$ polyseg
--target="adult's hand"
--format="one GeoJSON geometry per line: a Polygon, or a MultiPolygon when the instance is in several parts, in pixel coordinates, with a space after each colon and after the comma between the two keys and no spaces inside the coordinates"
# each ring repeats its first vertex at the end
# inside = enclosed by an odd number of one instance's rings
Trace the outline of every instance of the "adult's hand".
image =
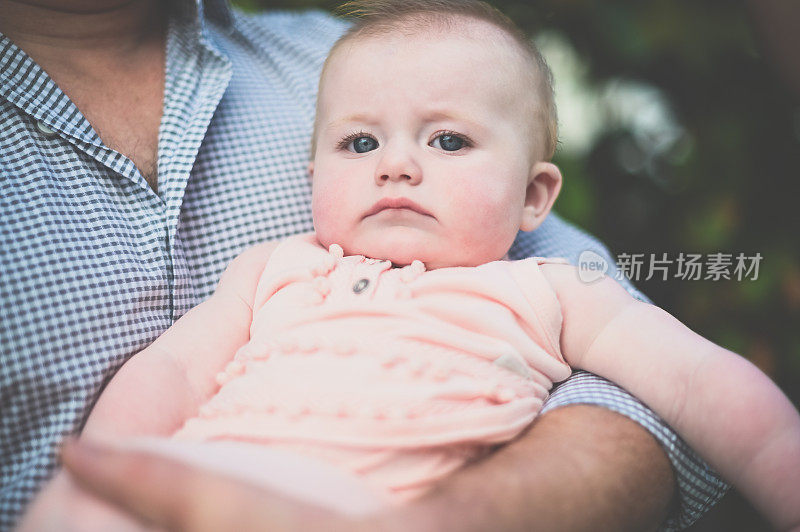
{"type": "Polygon", "coordinates": [[[85,440],[67,442],[62,449],[62,463],[77,485],[98,497],[129,513],[144,525],[160,530],[195,532],[216,532],[220,530],[255,531],[359,531],[361,524],[336,514],[248,484],[158,455],[142,451],[124,450],[85,440]]]}
{"type": "Polygon", "coordinates": [[[431,494],[410,505],[388,511],[361,521],[351,520],[283,496],[154,455],[95,446],[84,442],[64,447],[63,463],[79,485],[148,523],[171,530],[199,531],[224,529],[251,530],[403,530],[424,531],[452,530],[467,531],[500,530],[644,530],[658,528],[675,489],[671,468],[662,450],[649,434],[632,420],[602,408],[581,405],[557,409],[542,416],[527,434],[488,458],[451,476],[431,494]]]}

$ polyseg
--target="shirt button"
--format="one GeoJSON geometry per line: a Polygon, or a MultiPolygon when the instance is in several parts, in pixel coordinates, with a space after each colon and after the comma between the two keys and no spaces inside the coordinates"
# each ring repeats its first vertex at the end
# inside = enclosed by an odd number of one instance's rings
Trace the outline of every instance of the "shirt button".
{"type": "Polygon", "coordinates": [[[57,132],[48,126],[41,120],[37,120],[36,125],[37,130],[44,136],[50,138],[56,136],[57,132]]]}
{"type": "Polygon", "coordinates": [[[353,292],[357,294],[361,293],[362,292],[367,288],[369,284],[369,280],[365,278],[363,278],[359,280],[353,285],[353,292]]]}

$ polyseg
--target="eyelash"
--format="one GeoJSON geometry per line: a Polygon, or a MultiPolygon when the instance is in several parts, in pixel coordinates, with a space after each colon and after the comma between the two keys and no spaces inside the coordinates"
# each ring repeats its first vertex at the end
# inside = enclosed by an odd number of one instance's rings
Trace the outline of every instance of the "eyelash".
{"type": "Polygon", "coordinates": [[[439,137],[447,135],[455,137],[461,139],[464,143],[464,147],[468,148],[473,146],[472,140],[467,136],[463,134],[450,130],[442,130],[434,133],[431,137],[428,143],[429,144],[433,142],[433,140],[439,137]]]}
{"type": "MultiPolygon", "coordinates": [[[[369,137],[378,142],[373,135],[362,130],[359,131],[350,133],[340,140],[337,145],[337,148],[341,150],[346,149],[349,144],[358,138],[363,137],[369,137]]],[[[430,138],[428,144],[432,143],[433,140],[441,136],[448,135],[456,137],[460,139],[464,142],[464,147],[473,147],[473,142],[469,137],[463,134],[450,130],[442,130],[434,133],[430,138]]]]}
{"type": "Polygon", "coordinates": [[[369,137],[377,142],[374,136],[362,130],[351,133],[346,136],[339,141],[336,147],[341,150],[346,149],[348,145],[356,139],[362,137],[369,137]]]}

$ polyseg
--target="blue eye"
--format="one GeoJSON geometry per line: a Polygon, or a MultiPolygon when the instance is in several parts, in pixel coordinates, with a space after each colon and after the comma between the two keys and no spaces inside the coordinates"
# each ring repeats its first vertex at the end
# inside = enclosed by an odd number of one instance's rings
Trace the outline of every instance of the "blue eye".
{"type": "Polygon", "coordinates": [[[378,143],[375,139],[369,136],[358,136],[350,141],[347,146],[347,149],[356,153],[363,153],[371,151],[377,149],[378,143]]]}
{"type": "Polygon", "coordinates": [[[432,140],[430,144],[433,147],[441,149],[445,151],[457,151],[469,145],[468,142],[463,136],[449,133],[445,133],[439,135],[432,140]]]}

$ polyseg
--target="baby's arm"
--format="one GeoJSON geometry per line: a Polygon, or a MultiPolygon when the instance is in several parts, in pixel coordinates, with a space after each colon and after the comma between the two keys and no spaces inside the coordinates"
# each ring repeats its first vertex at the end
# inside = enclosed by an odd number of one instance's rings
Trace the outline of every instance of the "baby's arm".
{"type": "Polygon", "coordinates": [[[751,363],[699,336],[662,309],[633,299],[622,287],[608,277],[591,284],[582,283],[572,266],[545,264],[541,269],[556,291],[564,317],[561,345],[566,360],[573,367],[588,370],[619,384],[650,406],[717,470],[731,482],[781,529],[800,528],[800,416],[791,403],[769,379],[751,363]]]}
{"type": "Polygon", "coordinates": [[[217,389],[215,377],[233,357],[236,351],[249,340],[249,329],[252,319],[252,306],[259,277],[276,242],[267,242],[249,249],[234,260],[223,274],[215,292],[210,298],[188,312],[146,349],[132,357],[117,373],[103,392],[90,415],[82,434],[84,438],[116,438],[132,435],[168,435],[176,431],[217,389]]]}

